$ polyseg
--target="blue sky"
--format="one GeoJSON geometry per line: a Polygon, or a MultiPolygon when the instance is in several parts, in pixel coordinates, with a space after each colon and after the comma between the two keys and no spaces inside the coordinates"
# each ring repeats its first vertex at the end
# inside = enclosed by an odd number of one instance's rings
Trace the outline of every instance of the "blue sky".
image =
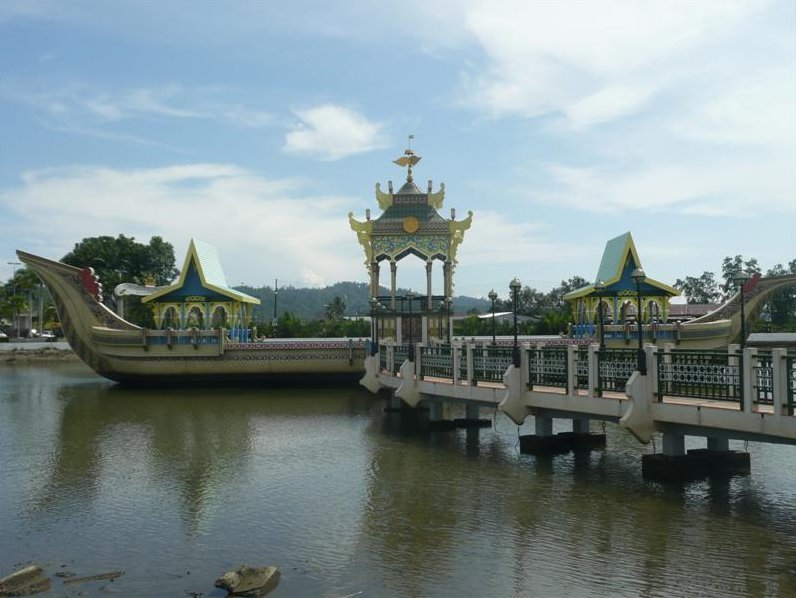
{"type": "MultiPolygon", "coordinates": [[[[350,210],[361,220],[367,207],[378,214],[373,185],[403,181],[402,170],[390,162],[404,151],[408,133],[421,160],[414,173],[422,188],[428,179],[446,184],[445,216],[453,206],[460,218],[473,209],[474,221],[459,252],[455,292],[483,297],[492,287],[505,297],[512,276],[544,291],[575,274],[593,278],[606,240],[630,229],[648,275],[665,282],[710,270],[718,273],[725,255],[756,256],[764,269],[796,258],[796,2],[624,3],[352,3],[14,2],[0,5],[0,278],[8,279],[17,248],[58,259],[84,236],[128,234],[143,242],[158,234],[173,243],[180,263],[192,236],[217,246],[229,283],[322,285],[341,280],[367,280],[361,251],[346,219],[350,210]]],[[[416,260],[398,265],[399,284],[424,289],[423,264],[416,260]]]]}

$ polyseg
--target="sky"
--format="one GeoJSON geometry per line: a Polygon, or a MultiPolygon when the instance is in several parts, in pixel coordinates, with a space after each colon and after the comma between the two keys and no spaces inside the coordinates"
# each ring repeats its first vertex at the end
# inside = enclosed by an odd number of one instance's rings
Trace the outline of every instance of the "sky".
{"type": "MultiPolygon", "coordinates": [[[[708,270],[719,274],[724,256],[756,257],[764,270],[796,258],[796,2],[605,3],[355,2],[45,2],[4,0],[0,12],[0,280],[11,277],[16,248],[58,260],[84,237],[125,234],[145,243],[155,234],[174,244],[179,268],[192,237],[216,245],[229,284],[323,286],[342,280],[367,281],[364,254],[348,224],[348,212],[363,221],[366,209],[379,214],[373,186],[403,183],[406,174],[391,161],[401,156],[409,138],[421,161],[413,170],[419,186],[446,184],[444,216],[475,214],[458,254],[455,293],[483,297],[493,288],[504,298],[513,277],[544,292],[574,275],[594,279],[606,240],[631,230],[647,276],[667,283],[708,270]]],[[[399,262],[398,285],[425,290],[424,264],[416,259],[399,262]]],[[[435,270],[435,294],[441,286],[440,267],[435,270]]]]}

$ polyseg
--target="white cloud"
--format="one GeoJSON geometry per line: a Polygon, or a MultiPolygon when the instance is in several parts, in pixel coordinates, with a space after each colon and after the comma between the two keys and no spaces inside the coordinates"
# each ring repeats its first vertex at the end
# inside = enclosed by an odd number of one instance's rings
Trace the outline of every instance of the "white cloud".
{"type": "Polygon", "coordinates": [[[302,121],[295,129],[287,134],[283,148],[285,152],[312,156],[324,160],[337,160],[351,155],[385,147],[388,142],[383,133],[383,124],[370,121],[362,115],[350,109],[330,104],[326,104],[303,110],[296,110],[295,113],[302,121]]]}
{"type": "Polygon", "coordinates": [[[667,161],[617,168],[573,167],[556,164],[549,165],[548,170],[555,182],[551,190],[539,194],[542,200],[555,205],[568,205],[585,211],[622,213],[667,211],[694,216],[743,218],[753,211],[759,211],[762,205],[773,214],[795,214],[794,190],[796,186],[796,172],[793,168],[794,158],[785,154],[777,156],[748,157],[738,163],[734,157],[709,158],[695,163],[677,160],[675,155],[667,161]]]}
{"type": "Polygon", "coordinates": [[[43,115],[53,120],[52,128],[91,131],[94,126],[138,119],[195,119],[214,120],[246,127],[261,127],[274,125],[275,119],[271,113],[249,108],[234,99],[237,94],[236,90],[214,89],[191,89],[174,84],[157,87],[135,87],[116,92],[104,92],[73,86],[37,91],[21,88],[12,81],[6,84],[3,91],[4,97],[33,107],[43,115]]]}
{"type": "Polygon", "coordinates": [[[564,112],[579,127],[632,113],[643,107],[653,90],[663,90],[676,81],[678,72],[693,71],[694,58],[699,62],[700,48],[709,47],[759,7],[759,3],[730,3],[679,4],[647,3],[577,3],[477,4],[467,11],[467,27],[488,58],[486,67],[467,73],[468,103],[497,116],[514,114],[530,117],[552,112],[564,112]]]}
{"type": "Polygon", "coordinates": [[[89,236],[127,234],[144,241],[153,235],[160,235],[174,244],[179,265],[190,238],[195,237],[217,246],[229,281],[233,284],[243,281],[257,286],[278,277],[286,283],[304,286],[328,284],[341,280],[359,280],[365,277],[359,248],[346,220],[347,209],[355,199],[304,194],[302,181],[268,179],[235,166],[220,164],[187,164],[153,169],[126,170],[92,167],[79,167],[31,171],[23,174],[21,187],[5,191],[2,200],[3,209],[15,213],[15,236],[20,249],[43,253],[47,257],[59,258],[81,239],[89,236]]]}

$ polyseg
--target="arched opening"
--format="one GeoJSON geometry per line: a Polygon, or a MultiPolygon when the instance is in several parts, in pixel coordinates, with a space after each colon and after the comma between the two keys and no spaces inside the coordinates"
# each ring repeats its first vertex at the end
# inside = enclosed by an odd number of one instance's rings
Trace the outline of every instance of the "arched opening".
{"type": "Polygon", "coordinates": [[[215,307],[211,319],[211,328],[217,329],[222,327],[227,328],[228,326],[228,315],[225,307],[220,305],[215,307]]]}
{"type": "Polygon", "coordinates": [[[204,327],[204,315],[202,310],[197,306],[191,307],[186,316],[186,321],[185,328],[194,328],[203,329],[204,327]]]}
{"type": "Polygon", "coordinates": [[[636,314],[636,309],[635,304],[631,301],[627,300],[623,301],[620,307],[620,319],[622,324],[629,324],[635,322],[636,314]]]}
{"type": "Polygon", "coordinates": [[[178,314],[176,308],[173,306],[169,306],[165,311],[163,315],[162,321],[161,328],[165,329],[169,328],[176,329],[180,328],[180,323],[178,314]]]}

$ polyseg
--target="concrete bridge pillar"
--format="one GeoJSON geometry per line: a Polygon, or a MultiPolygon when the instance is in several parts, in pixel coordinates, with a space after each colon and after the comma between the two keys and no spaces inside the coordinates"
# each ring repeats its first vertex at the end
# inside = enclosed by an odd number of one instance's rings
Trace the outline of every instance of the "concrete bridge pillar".
{"type": "Polygon", "coordinates": [[[729,438],[707,437],[707,451],[719,452],[720,451],[725,452],[729,451],[729,438]]]}
{"type": "Polygon", "coordinates": [[[553,434],[553,417],[541,416],[538,415],[534,417],[534,422],[535,426],[536,436],[543,437],[551,437],[553,434]]]}
{"type": "Polygon", "coordinates": [[[590,420],[587,418],[580,419],[573,419],[573,433],[578,434],[588,434],[590,430],[590,420]]]}
{"type": "Polygon", "coordinates": [[[685,454],[684,435],[680,434],[664,433],[663,438],[663,454],[667,456],[680,456],[685,454]]]}
{"type": "Polygon", "coordinates": [[[750,473],[750,459],[748,453],[740,451],[730,451],[728,438],[707,437],[707,449],[697,449],[685,450],[684,435],[676,433],[663,433],[663,453],[647,454],[642,457],[642,474],[644,478],[662,481],[684,481],[703,478],[714,475],[727,476],[750,473]]]}
{"type": "Polygon", "coordinates": [[[478,403],[468,403],[465,404],[465,417],[462,419],[455,419],[456,426],[460,428],[474,428],[491,427],[492,423],[490,419],[483,419],[479,418],[479,413],[480,409],[478,403]]]}
{"type": "Polygon", "coordinates": [[[450,405],[448,402],[437,400],[432,400],[429,405],[429,428],[433,430],[448,430],[456,428],[456,424],[452,418],[450,405]]]}

